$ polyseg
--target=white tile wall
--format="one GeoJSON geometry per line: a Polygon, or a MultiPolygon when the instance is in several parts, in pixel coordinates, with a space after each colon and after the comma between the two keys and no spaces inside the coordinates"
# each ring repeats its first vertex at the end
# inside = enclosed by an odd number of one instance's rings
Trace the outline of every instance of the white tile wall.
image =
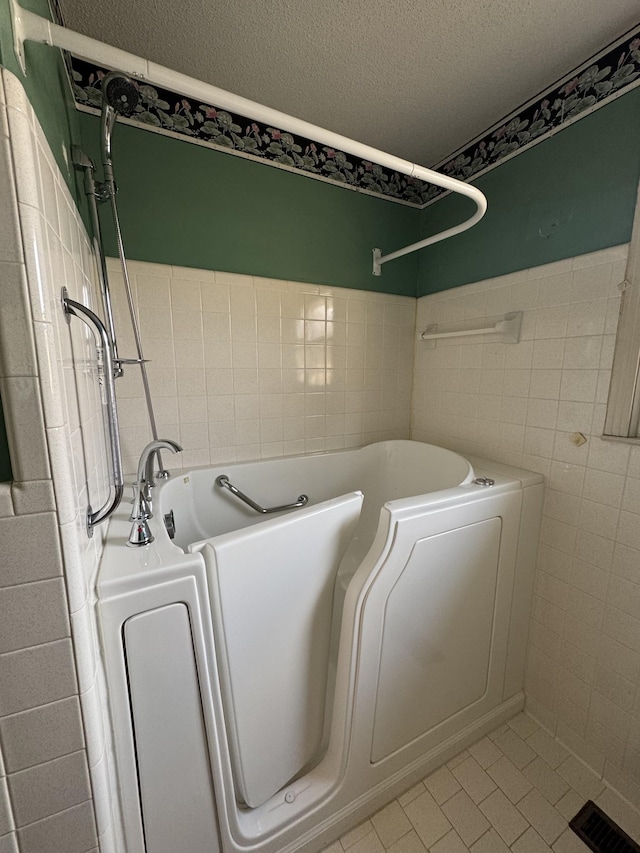
{"type": "MultiPolygon", "coordinates": [[[[169,468],[315,452],[361,445],[385,438],[408,438],[409,426],[416,302],[413,298],[139,262],[128,263],[145,356],[151,359],[148,372],[160,436],[177,439],[185,449],[181,459],[171,458],[169,468]]],[[[125,470],[134,472],[142,448],[150,437],[139,369],[134,367],[117,384],[125,470]]],[[[119,262],[108,259],[120,356],[136,356],[119,262]]]]}
{"type": "MultiPolygon", "coordinates": [[[[28,777],[48,790],[56,785],[50,774],[60,766],[70,798],[49,797],[36,817],[26,808],[16,818],[21,851],[41,850],[43,839],[52,833],[63,847],[80,844],[79,853],[99,845],[102,853],[116,849],[117,821],[104,794],[112,784],[105,739],[105,694],[96,700],[99,666],[92,589],[103,542],[104,529],[88,539],[83,521],[89,501],[95,510],[106,499],[108,484],[93,336],[76,317],[68,325],[61,310],[60,289],[64,282],[71,297],[99,312],[96,268],[86,231],[19,80],[2,70],[8,120],[9,137],[0,137],[0,183],[6,186],[0,226],[0,290],[2,305],[0,316],[0,372],[15,482],[2,488],[0,500],[3,557],[23,568],[0,579],[0,609],[20,600],[25,622],[0,649],[0,677],[29,682],[30,672],[46,649],[61,646],[56,660],[60,671],[55,685],[34,685],[26,690],[19,706],[0,719],[0,737],[7,757],[15,756],[15,733],[25,730],[28,715],[53,708],[52,703],[78,691],[82,705],[85,742],[92,747],[87,755],[74,738],[63,736],[77,724],[77,707],[70,702],[53,716],[60,731],[56,756],[31,753],[28,777]],[[70,783],[64,744],[74,742],[74,778],[70,783]],[[67,646],[57,641],[71,634],[74,642],[74,661],[67,654],[67,646]],[[97,833],[92,795],[101,792],[97,833]],[[25,551],[24,522],[28,525],[31,559],[25,551]],[[91,773],[91,791],[87,786],[86,766],[91,773]],[[29,575],[19,574],[27,566],[29,575]]],[[[7,767],[10,791],[19,797],[27,771],[13,767],[13,757],[7,767]]]]}
{"type": "Polygon", "coordinates": [[[625,794],[640,803],[640,471],[640,446],[603,441],[601,437],[620,298],[617,285],[625,278],[626,245],[420,298],[416,323],[420,332],[427,324],[479,320],[516,310],[524,310],[522,341],[516,345],[483,342],[480,337],[443,340],[433,350],[416,340],[412,422],[412,437],[541,472],[547,478],[526,686],[530,710],[559,738],[625,794]],[[571,435],[580,432],[588,439],[581,447],[572,443],[571,435]]]}

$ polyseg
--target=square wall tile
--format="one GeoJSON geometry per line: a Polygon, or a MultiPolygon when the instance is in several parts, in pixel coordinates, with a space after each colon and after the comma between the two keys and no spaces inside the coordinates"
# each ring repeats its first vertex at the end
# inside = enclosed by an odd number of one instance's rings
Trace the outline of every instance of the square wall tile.
{"type": "Polygon", "coordinates": [[[21,853],[51,853],[63,850],[67,853],[85,853],[97,844],[97,840],[92,803],[88,801],[20,829],[18,833],[21,853]]]}
{"type": "Polygon", "coordinates": [[[19,826],[25,826],[90,800],[91,794],[85,751],[80,751],[9,775],[9,784],[15,818],[19,826]]]}
{"type": "Polygon", "coordinates": [[[81,750],[84,745],[83,729],[78,698],[75,696],[0,719],[0,733],[4,746],[7,771],[11,773],[81,750]]]}
{"type": "Polygon", "coordinates": [[[15,714],[42,705],[66,698],[77,693],[77,685],[72,647],[70,639],[63,639],[28,649],[11,652],[0,655],[0,716],[15,714]]]}
{"type": "Polygon", "coordinates": [[[51,642],[69,636],[69,624],[65,591],[62,578],[47,580],[0,589],[0,654],[51,642]]]}
{"type": "Polygon", "coordinates": [[[58,539],[55,513],[42,513],[0,519],[0,563],[2,570],[0,577],[0,586],[10,586],[54,578],[62,575],[62,565],[58,539]]]}
{"type": "Polygon", "coordinates": [[[44,419],[37,377],[9,377],[0,381],[0,393],[5,404],[4,408],[5,418],[11,454],[14,477],[19,480],[41,480],[50,478],[47,443],[44,428],[44,419]]]}
{"type": "Polygon", "coordinates": [[[2,302],[2,311],[0,315],[0,376],[35,376],[38,372],[26,280],[24,274],[24,268],[21,264],[0,262],[0,298],[2,302]]]}

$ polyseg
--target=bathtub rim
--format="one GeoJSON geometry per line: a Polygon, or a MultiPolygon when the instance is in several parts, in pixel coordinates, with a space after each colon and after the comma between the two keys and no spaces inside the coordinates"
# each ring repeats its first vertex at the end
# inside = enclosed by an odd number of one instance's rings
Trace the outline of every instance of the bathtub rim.
{"type": "MultiPolygon", "coordinates": [[[[178,490],[180,479],[188,480],[192,477],[199,482],[207,472],[211,472],[211,480],[207,485],[211,486],[217,476],[231,472],[231,479],[237,475],[241,484],[243,472],[252,473],[257,465],[265,472],[276,471],[283,466],[288,468],[303,460],[334,459],[344,456],[354,460],[353,467],[357,471],[359,455],[366,461],[366,456],[378,450],[382,455],[387,449],[392,453],[396,446],[401,451],[413,446],[419,453],[426,452],[434,455],[436,464],[451,463],[465,472],[462,476],[452,478],[453,482],[445,486],[415,493],[404,498],[391,498],[382,500],[380,508],[393,500],[412,500],[436,494],[447,489],[470,484],[476,476],[473,467],[466,457],[456,451],[431,443],[405,439],[390,439],[356,447],[271,458],[194,467],[174,475],[158,485],[154,499],[155,506],[159,508],[158,515],[162,515],[168,508],[174,491],[178,490]]],[[[233,532],[239,528],[232,528],[201,536],[185,544],[169,541],[173,547],[184,553],[189,552],[194,544],[233,532]]],[[[349,486],[341,492],[339,487],[318,500],[311,499],[307,506],[312,506],[337,497],[341,494],[362,490],[358,487],[349,486]]],[[[243,527],[249,527],[282,517],[283,512],[272,516],[256,517],[243,527]]],[[[154,533],[168,540],[164,525],[155,525],[152,520],[151,525],[154,533]]],[[[370,461],[384,463],[384,457],[377,461],[375,457],[370,461]]],[[[191,493],[201,486],[192,486],[191,493]]],[[[311,489],[304,484],[305,493],[311,489]]]]}
{"type": "MultiPolygon", "coordinates": [[[[200,565],[203,559],[198,553],[188,553],[171,541],[158,515],[150,520],[154,534],[158,534],[152,544],[139,548],[126,547],[131,526],[130,515],[131,503],[123,502],[110,520],[106,532],[105,543],[95,582],[96,601],[101,602],[118,595],[139,590],[156,583],[180,577],[189,566],[200,565]]],[[[544,477],[539,473],[476,456],[467,456],[451,451],[468,463],[469,471],[464,484],[419,495],[385,502],[382,506],[404,504],[404,508],[422,509],[433,502],[448,503],[467,493],[470,488],[479,488],[472,482],[477,475],[494,479],[493,491],[516,481],[523,487],[544,483],[544,477]]],[[[284,459],[299,459],[349,452],[351,449],[271,459],[256,462],[278,462],[284,459]]],[[[191,471],[211,470],[221,466],[208,465],[173,474],[171,479],[188,476],[191,471]]],[[[449,449],[423,442],[414,442],[444,450],[449,449]]],[[[362,450],[373,445],[365,445],[352,450],[362,450]]],[[[256,463],[228,463],[239,465],[256,463]]]]}

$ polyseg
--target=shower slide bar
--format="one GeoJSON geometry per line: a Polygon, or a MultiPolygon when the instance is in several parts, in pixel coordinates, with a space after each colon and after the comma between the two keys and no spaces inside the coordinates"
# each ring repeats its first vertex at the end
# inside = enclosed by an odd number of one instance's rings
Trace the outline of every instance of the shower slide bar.
{"type": "Polygon", "coordinates": [[[488,203],[482,192],[471,185],[314,125],[167,68],[58,25],[21,7],[16,0],[9,0],[12,14],[14,49],[22,70],[26,76],[24,42],[29,40],[66,50],[83,59],[116,69],[139,79],[178,91],[186,95],[313,140],[365,160],[374,162],[392,170],[436,185],[469,198],[476,204],[476,210],[470,217],[457,225],[385,255],[377,248],[373,248],[373,275],[380,275],[382,264],[459,234],[475,225],[483,217],[488,203]]]}
{"type": "Polygon", "coordinates": [[[257,512],[263,514],[269,514],[301,507],[307,504],[309,499],[307,495],[303,494],[298,497],[297,501],[286,505],[275,506],[268,508],[263,507],[248,496],[236,487],[230,483],[229,479],[225,474],[217,476],[215,483],[221,488],[225,488],[257,512]]]}
{"type": "Polygon", "coordinates": [[[104,392],[102,396],[109,444],[109,457],[112,481],[109,492],[113,490],[106,502],[95,512],[89,503],[86,514],[86,527],[88,536],[91,537],[95,526],[108,518],[118,507],[122,498],[124,485],[121,455],[111,342],[107,330],[98,316],[86,306],[71,299],[68,295],[67,287],[62,287],[61,299],[66,321],[70,323],[71,316],[79,316],[93,332],[96,337],[96,345],[99,380],[104,392]]]}
{"type": "Polygon", "coordinates": [[[108,276],[97,206],[97,185],[94,174],[95,168],[93,162],[79,147],[74,145],[72,149],[72,160],[75,166],[83,171],[84,175],[85,195],[87,199],[92,223],[94,252],[99,262],[98,267],[99,281],[103,304],[104,314],[112,346],[114,377],[117,378],[123,375],[122,364],[129,362],[119,358],[111,298],[108,283],[108,276]]]}

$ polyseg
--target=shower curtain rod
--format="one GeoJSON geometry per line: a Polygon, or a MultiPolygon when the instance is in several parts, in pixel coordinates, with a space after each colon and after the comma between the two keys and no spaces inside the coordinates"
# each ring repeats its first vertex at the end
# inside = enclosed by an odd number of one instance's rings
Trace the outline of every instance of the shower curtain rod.
{"type": "Polygon", "coordinates": [[[382,264],[461,233],[476,224],[483,217],[488,203],[482,192],[471,185],[314,125],[167,68],[63,27],[21,7],[16,0],[10,0],[13,27],[14,49],[22,71],[26,75],[24,41],[34,41],[66,50],[82,59],[100,64],[156,85],[168,88],[197,99],[321,143],[364,160],[371,161],[397,172],[425,181],[469,198],[476,204],[476,212],[460,224],[385,255],[377,248],[373,249],[373,275],[380,275],[382,264]]]}

